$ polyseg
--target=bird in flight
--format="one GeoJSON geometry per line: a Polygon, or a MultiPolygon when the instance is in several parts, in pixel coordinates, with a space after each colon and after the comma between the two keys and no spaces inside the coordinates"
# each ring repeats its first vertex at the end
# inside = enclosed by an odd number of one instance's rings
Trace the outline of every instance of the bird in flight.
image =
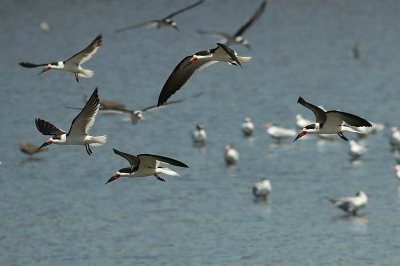
{"type": "Polygon", "coordinates": [[[147,21],[137,24],[115,30],[117,33],[136,28],[143,26],[155,27],[158,28],[165,27],[167,26],[172,27],[176,30],[178,30],[177,24],[172,18],[177,15],[183,12],[193,8],[199,5],[204,2],[204,0],[200,0],[200,1],[181,9],[176,11],[161,19],[156,19],[147,21]]]}
{"type": "Polygon", "coordinates": [[[95,54],[102,43],[102,36],[100,33],[86,48],[64,61],[52,62],[50,63],[36,64],[23,61],[19,63],[22,67],[29,68],[33,68],[40,67],[44,66],[43,70],[38,74],[40,74],[47,72],[53,69],[58,70],[69,72],[74,74],[76,81],[79,82],[79,77],[89,78],[93,77],[94,73],[92,70],[82,68],[81,65],[87,61],[95,54]]]}

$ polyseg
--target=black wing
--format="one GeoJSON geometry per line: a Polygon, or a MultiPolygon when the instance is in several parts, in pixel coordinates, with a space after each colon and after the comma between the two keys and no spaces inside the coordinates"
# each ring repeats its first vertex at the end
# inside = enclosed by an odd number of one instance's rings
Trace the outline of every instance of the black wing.
{"type": "Polygon", "coordinates": [[[240,28],[239,29],[233,36],[235,37],[243,35],[244,32],[260,17],[263,13],[266,7],[267,2],[265,0],[256,11],[252,17],[240,28]]]}
{"type": "Polygon", "coordinates": [[[147,156],[152,157],[156,160],[162,162],[170,164],[175,166],[189,168],[189,166],[184,163],[174,159],[167,157],[158,155],[148,154],[139,154],[138,157],[143,156],[147,156]]]}
{"type": "Polygon", "coordinates": [[[62,130],[56,127],[52,124],[46,121],[39,118],[37,118],[36,120],[35,118],[35,123],[38,130],[44,135],[52,135],[52,136],[64,134],[65,132],[62,130]]]}
{"type": "Polygon", "coordinates": [[[86,48],[70,57],[67,61],[71,61],[70,60],[77,65],[82,64],[91,58],[94,53],[96,53],[97,50],[102,43],[102,34],[99,34],[86,48]]]}
{"type": "Polygon", "coordinates": [[[130,163],[132,172],[136,171],[138,168],[140,163],[139,158],[133,155],[122,152],[114,148],[113,149],[114,153],[124,158],[130,163]]]}
{"type": "Polygon", "coordinates": [[[184,8],[174,12],[164,18],[163,20],[171,18],[177,15],[178,14],[190,9],[191,9],[204,2],[204,0],[201,0],[197,2],[184,8]]]}
{"type": "Polygon", "coordinates": [[[316,117],[316,122],[323,124],[326,120],[326,112],[320,108],[312,104],[307,102],[301,97],[300,96],[297,102],[298,103],[299,103],[312,111],[316,117]]]}
{"type": "Polygon", "coordinates": [[[34,68],[44,66],[46,66],[50,63],[41,64],[37,64],[26,62],[19,62],[19,65],[26,68],[34,68]]]}
{"type": "Polygon", "coordinates": [[[365,119],[355,115],[349,113],[338,111],[331,110],[333,111],[328,111],[327,114],[335,114],[348,124],[352,126],[359,127],[372,127],[372,125],[366,120],[365,119]]]}

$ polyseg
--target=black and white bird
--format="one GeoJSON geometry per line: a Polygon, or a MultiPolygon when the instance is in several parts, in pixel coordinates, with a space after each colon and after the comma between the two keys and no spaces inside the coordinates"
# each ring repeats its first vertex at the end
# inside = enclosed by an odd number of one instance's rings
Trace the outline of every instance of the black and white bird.
{"type": "Polygon", "coordinates": [[[244,38],[243,35],[248,28],[253,25],[256,20],[262,15],[265,10],[267,3],[267,1],[263,1],[261,5],[260,5],[252,16],[232,35],[229,34],[224,32],[208,31],[200,30],[196,31],[201,34],[204,34],[216,36],[221,38],[223,39],[219,42],[222,43],[226,45],[235,44],[239,44],[244,46],[250,50],[250,46],[249,41],[244,38]]]}
{"type": "Polygon", "coordinates": [[[154,27],[158,28],[158,29],[162,27],[168,27],[166,26],[172,27],[176,30],[178,30],[177,23],[171,19],[173,17],[183,12],[193,8],[199,5],[205,1],[201,0],[197,2],[182,9],[176,11],[161,19],[156,19],[147,21],[137,24],[115,30],[115,32],[121,32],[143,26],[154,27]]]}
{"type": "Polygon", "coordinates": [[[327,198],[335,207],[339,208],[348,213],[352,215],[357,215],[357,213],[359,209],[364,207],[367,205],[368,199],[367,194],[362,191],[358,191],[355,196],[351,197],[340,198],[340,199],[327,198]]]}
{"type": "Polygon", "coordinates": [[[226,163],[226,165],[234,165],[238,162],[239,158],[239,152],[235,149],[229,145],[226,145],[224,149],[224,159],[226,163]]]}
{"type": "Polygon", "coordinates": [[[160,167],[160,163],[165,163],[176,166],[186,168],[190,167],[184,163],[174,159],[158,155],[148,154],[140,154],[136,156],[122,152],[116,149],[113,149],[114,153],[126,159],[129,163],[130,167],[123,168],[114,173],[112,177],[106,182],[106,184],[115,180],[121,177],[128,177],[133,178],[137,177],[154,176],[159,180],[165,182],[165,180],[159,174],[164,174],[174,176],[179,176],[178,173],[168,168],[160,167]]]}
{"type": "Polygon", "coordinates": [[[207,139],[207,135],[205,130],[203,124],[199,123],[197,125],[196,123],[196,128],[192,133],[192,139],[193,143],[197,146],[204,146],[207,139]]]}
{"type": "Polygon", "coordinates": [[[346,141],[349,140],[344,136],[343,132],[348,131],[352,132],[361,133],[357,128],[360,127],[371,127],[372,125],[366,120],[358,116],[349,113],[333,110],[329,111],[325,111],[317,106],[305,101],[301,96],[296,103],[299,103],[312,111],[316,117],[316,123],[311,124],[304,127],[297,136],[294,140],[295,141],[300,138],[307,134],[337,134],[346,141]]]}
{"type": "Polygon", "coordinates": [[[80,66],[87,61],[95,54],[102,43],[102,36],[100,33],[86,48],[64,61],[52,62],[51,63],[37,64],[26,62],[20,62],[19,65],[26,68],[34,68],[44,66],[44,68],[39,74],[47,72],[53,69],[55,70],[59,70],[73,73],[77,82],[79,81],[79,77],[90,78],[94,75],[93,71],[88,69],[84,69],[80,66]]]}
{"type": "Polygon", "coordinates": [[[21,142],[20,145],[20,151],[30,156],[31,159],[33,155],[40,152],[46,151],[49,149],[45,148],[39,149],[39,146],[37,146],[33,144],[25,142],[21,142]]]}
{"type": "Polygon", "coordinates": [[[40,149],[51,144],[68,145],[84,145],[88,154],[91,155],[92,153],[90,146],[100,146],[106,143],[107,137],[103,135],[104,136],[92,136],[88,135],[89,130],[93,125],[100,106],[99,102],[98,93],[98,89],[96,88],[88,101],[81,111],[74,119],[68,132],[66,132],[54,126],[54,125],[39,118],[35,119],[36,126],[39,131],[44,135],[49,135],[53,136],[39,147],[40,149]]]}
{"type": "Polygon", "coordinates": [[[225,62],[232,65],[237,65],[242,66],[242,63],[249,61],[252,57],[246,57],[238,56],[236,52],[225,45],[217,42],[217,47],[213,49],[198,52],[193,55],[188,56],[181,60],[179,64],[175,68],[167,80],[162,89],[158,99],[158,106],[163,105],[167,101],[169,97],[181,88],[191,77],[195,72],[195,71],[200,70],[212,64],[219,62],[225,62]]]}
{"type": "Polygon", "coordinates": [[[253,135],[254,128],[254,124],[253,123],[249,117],[247,117],[244,120],[243,124],[242,122],[242,132],[245,137],[249,137],[253,135]]]}
{"type": "Polygon", "coordinates": [[[253,194],[256,198],[260,198],[265,199],[267,198],[272,189],[271,182],[266,178],[262,178],[261,180],[255,183],[252,190],[253,194]]]}

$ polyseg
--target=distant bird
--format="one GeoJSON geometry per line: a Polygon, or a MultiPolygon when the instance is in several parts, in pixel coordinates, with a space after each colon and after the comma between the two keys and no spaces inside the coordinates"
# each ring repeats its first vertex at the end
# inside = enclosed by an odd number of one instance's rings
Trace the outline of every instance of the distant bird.
{"type": "Polygon", "coordinates": [[[393,167],[392,169],[393,173],[394,171],[397,177],[399,181],[400,179],[400,165],[397,165],[393,167]]]}
{"type": "Polygon", "coordinates": [[[239,152],[233,148],[229,145],[226,145],[224,149],[224,158],[227,165],[234,165],[238,162],[239,158],[239,152]]]}
{"type": "Polygon", "coordinates": [[[367,204],[368,200],[367,196],[364,192],[360,191],[359,190],[354,197],[348,197],[337,199],[327,198],[335,207],[339,208],[348,213],[352,215],[357,215],[357,211],[361,208],[365,207],[367,204]]]}
{"type": "Polygon", "coordinates": [[[198,52],[192,55],[186,57],[178,64],[170,75],[163,87],[159,96],[158,101],[158,106],[163,105],[167,101],[169,97],[181,88],[190,78],[194,74],[196,70],[202,69],[212,64],[219,62],[226,62],[232,65],[238,65],[240,66],[251,59],[251,57],[245,57],[237,56],[236,52],[223,44],[217,43],[217,47],[213,49],[198,52]]]}
{"type": "Polygon", "coordinates": [[[39,74],[49,71],[53,69],[55,70],[59,70],[73,73],[77,82],[79,81],[79,77],[91,78],[94,74],[93,70],[83,69],[80,65],[89,60],[92,56],[92,55],[96,53],[99,47],[102,43],[102,36],[100,33],[92,42],[91,44],[81,51],[77,53],[68,59],[64,61],[40,64],[35,64],[27,62],[20,62],[19,65],[26,68],[34,68],[38,67],[45,66],[45,67],[39,74]]]}
{"type": "Polygon", "coordinates": [[[310,103],[305,101],[301,96],[296,103],[299,103],[312,111],[316,117],[316,123],[311,124],[304,127],[297,136],[294,140],[295,141],[300,138],[307,134],[338,134],[343,140],[348,141],[348,139],[344,136],[343,132],[347,131],[360,133],[360,131],[356,128],[361,127],[371,127],[372,125],[366,120],[362,118],[352,114],[344,112],[334,110],[326,111],[310,103]]]}
{"type": "Polygon", "coordinates": [[[252,17],[247,20],[244,25],[241,26],[233,35],[223,32],[210,31],[198,30],[197,32],[201,34],[213,35],[219,37],[224,38],[219,42],[226,45],[235,44],[240,44],[244,46],[249,49],[250,49],[250,45],[248,40],[244,39],[243,35],[248,28],[262,15],[265,10],[267,3],[268,2],[264,1],[262,3],[255,12],[252,17]]]}
{"type": "Polygon", "coordinates": [[[37,146],[33,144],[25,142],[21,142],[20,145],[20,151],[30,156],[31,158],[34,154],[45,151],[49,150],[47,148],[39,149],[39,146],[37,146]]]}
{"type": "Polygon", "coordinates": [[[270,181],[266,178],[262,178],[262,179],[254,184],[252,191],[253,191],[253,195],[257,198],[262,198],[266,199],[271,191],[272,187],[270,181]]]}
{"type": "Polygon", "coordinates": [[[50,24],[48,22],[44,21],[43,20],[40,24],[40,28],[44,31],[46,32],[50,32],[52,30],[50,24]]]}
{"type": "Polygon", "coordinates": [[[204,145],[206,141],[207,137],[207,135],[203,125],[202,124],[198,124],[197,123],[196,128],[192,133],[192,139],[194,143],[194,144],[199,145],[204,145]]]}
{"type": "Polygon", "coordinates": [[[116,149],[113,149],[114,153],[126,159],[130,163],[130,167],[123,168],[117,171],[106,183],[112,182],[120,177],[128,177],[133,178],[137,177],[154,176],[159,180],[165,182],[165,180],[159,174],[164,174],[174,176],[178,176],[180,175],[176,172],[167,168],[159,167],[160,163],[165,163],[170,164],[175,166],[188,168],[188,166],[184,163],[174,159],[158,155],[146,154],[140,154],[136,156],[122,152],[116,149]]]}
{"type": "Polygon", "coordinates": [[[49,139],[38,148],[40,149],[51,144],[70,145],[84,145],[88,154],[91,156],[92,152],[89,145],[96,146],[100,146],[106,142],[107,138],[106,136],[92,136],[88,135],[88,132],[94,123],[97,114],[100,106],[99,102],[98,93],[98,89],[96,88],[88,101],[81,111],[74,119],[72,123],[68,133],[54,126],[54,125],[39,118],[35,119],[36,126],[39,131],[44,135],[50,135],[54,136],[49,139]]]}
{"type": "Polygon", "coordinates": [[[201,0],[191,5],[177,11],[176,11],[161,19],[156,19],[148,21],[126,27],[119,29],[115,30],[115,32],[121,32],[143,26],[147,26],[159,28],[168,26],[172,27],[176,30],[178,30],[177,23],[171,19],[173,17],[185,11],[193,8],[199,5],[205,1],[201,0]]]}
{"type": "Polygon", "coordinates": [[[361,133],[357,136],[361,138],[372,134],[374,134],[381,131],[385,128],[385,124],[379,123],[371,122],[369,123],[373,126],[371,127],[359,127],[358,129],[360,132],[361,133]]]}
{"type": "Polygon", "coordinates": [[[298,129],[301,129],[308,125],[313,123],[312,121],[305,118],[300,114],[296,114],[295,119],[296,125],[298,129]]]}
{"type": "Polygon", "coordinates": [[[266,132],[273,138],[277,140],[281,140],[287,138],[296,136],[296,130],[279,127],[269,123],[267,123],[260,126],[265,129],[266,129],[266,132]]]}
{"type": "Polygon", "coordinates": [[[348,152],[351,158],[351,159],[355,160],[360,158],[360,157],[366,153],[366,149],[364,146],[353,140],[351,140],[347,143],[349,143],[349,150],[348,152]]]}
{"type": "Polygon", "coordinates": [[[247,117],[244,120],[243,124],[242,122],[242,132],[244,136],[248,137],[253,135],[254,128],[254,124],[253,123],[249,117],[247,117]]]}
{"type": "Polygon", "coordinates": [[[359,59],[361,56],[361,48],[360,48],[358,43],[355,43],[352,49],[352,52],[354,59],[359,59]]]}
{"type": "Polygon", "coordinates": [[[392,127],[391,130],[391,135],[389,141],[390,145],[392,150],[400,149],[400,133],[397,128],[398,127],[392,127]]]}

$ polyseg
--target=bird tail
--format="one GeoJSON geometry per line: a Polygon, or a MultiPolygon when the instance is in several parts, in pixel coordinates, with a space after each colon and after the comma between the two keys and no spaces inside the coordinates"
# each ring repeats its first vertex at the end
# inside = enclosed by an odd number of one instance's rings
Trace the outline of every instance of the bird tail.
{"type": "Polygon", "coordinates": [[[91,142],[93,142],[89,144],[91,145],[94,146],[100,146],[106,143],[107,139],[107,136],[103,135],[104,136],[95,136],[91,138],[91,142]]]}
{"type": "Polygon", "coordinates": [[[94,71],[86,69],[82,69],[80,73],[77,75],[80,77],[88,78],[92,78],[94,74],[94,71]]]}
{"type": "Polygon", "coordinates": [[[248,63],[246,62],[250,61],[251,57],[237,56],[237,57],[242,64],[244,63],[248,63]]]}
{"type": "Polygon", "coordinates": [[[336,202],[336,200],[332,198],[326,197],[325,198],[331,202],[333,204],[337,203],[336,202]]]}
{"type": "Polygon", "coordinates": [[[162,173],[168,175],[174,176],[178,176],[180,175],[176,172],[168,168],[160,167],[157,169],[159,173],[162,173]]]}

